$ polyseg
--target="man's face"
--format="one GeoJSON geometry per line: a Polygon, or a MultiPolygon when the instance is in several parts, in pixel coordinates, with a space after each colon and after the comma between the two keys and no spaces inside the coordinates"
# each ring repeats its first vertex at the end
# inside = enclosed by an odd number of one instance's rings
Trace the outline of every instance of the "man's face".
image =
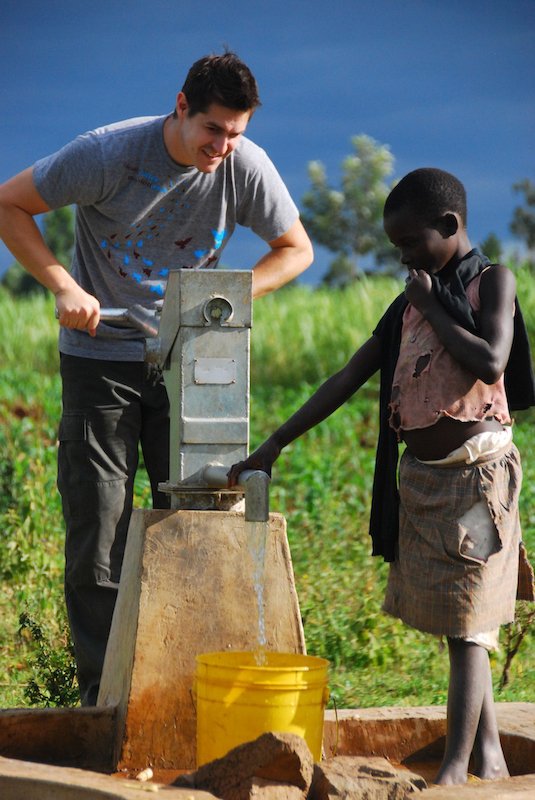
{"type": "Polygon", "coordinates": [[[251,111],[238,111],[216,104],[211,104],[205,112],[199,112],[192,116],[188,116],[188,104],[184,94],[179,93],[177,105],[178,124],[174,128],[173,138],[170,149],[171,155],[177,162],[187,166],[194,166],[203,173],[213,173],[237,146],[249,122],[251,111]]]}
{"type": "Polygon", "coordinates": [[[399,250],[401,263],[409,269],[424,270],[430,273],[436,273],[446,265],[454,255],[456,251],[456,236],[447,234],[442,228],[440,221],[433,225],[424,222],[409,209],[402,209],[386,216],[384,220],[384,229],[392,244],[399,250]]]}

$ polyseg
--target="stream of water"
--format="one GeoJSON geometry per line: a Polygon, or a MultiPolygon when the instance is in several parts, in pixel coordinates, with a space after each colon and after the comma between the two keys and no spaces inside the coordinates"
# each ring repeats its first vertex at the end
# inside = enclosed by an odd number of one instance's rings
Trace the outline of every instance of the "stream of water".
{"type": "Polygon", "coordinates": [[[265,581],[265,558],[267,538],[269,530],[269,521],[246,521],[248,543],[253,565],[253,586],[256,597],[257,611],[257,645],[254,650],[255,661],[258,666],[263,666],[267,664],[266,647],[266,635],[264,601],[265,581]]]}

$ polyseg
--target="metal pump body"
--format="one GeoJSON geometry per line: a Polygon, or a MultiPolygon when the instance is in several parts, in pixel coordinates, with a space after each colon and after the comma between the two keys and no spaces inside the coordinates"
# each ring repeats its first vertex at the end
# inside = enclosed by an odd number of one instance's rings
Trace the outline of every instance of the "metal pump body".
{"type": "MultiPolygon", "coordinates": [[[[249,386],[250,334],[252,322],[252,273],[244,271],[205,271],[179,270],[170,273],[160,321],[156,360],[161,365],[170,403],[171,441],[169,486],[191,482],[192,477],[208,463],[217,462],[227,467],[247,457],[249,433],[249,386]]],[[[154,358],[155,341],[147,339],[147,357],[154,358]]]]}
{"type": "Polygon", "coordinates": [[[153,313],[135,306],[131,309],[102,309],[101,318],[105,321],[137,327],[146,337],[145,360],[159,365],[162,370],[170,405],[170,469],[168,481],[158,487],[170,494],[172,508],[227,510],[236,506],[245,493],[245,517],[250,520],[267,520],[269,511],[268,493],[269,477],[261,471],[246,471],[240,475],[239,486],[231,490],[227,488],[226,473],[232,464],[245,459],[248,453],[250,392],[249,387],[250,353],[250,335],[252,323],[252,272],[239,270],[203,271],[182,269],[170,272],[163,304],[153,313]]]}

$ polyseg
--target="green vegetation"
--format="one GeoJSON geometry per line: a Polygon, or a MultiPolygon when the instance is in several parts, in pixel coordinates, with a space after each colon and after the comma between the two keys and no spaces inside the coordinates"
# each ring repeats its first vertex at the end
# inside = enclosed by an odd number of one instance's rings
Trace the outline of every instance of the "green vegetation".
{"type": "MultiPolygon", "coordinates": [[[[330,686],[338,707],[445,703],[447,687],[447,656],[436,639],[408,628],[380,612],[387,566],[370,556],[368,517],[377,428],[377,384],[374,380],[327,420],[285,450],[275,466],[271,494],[271,509],[285,514],[309,653],[331,660],[330,686]]],[[[72,674],[62,597],[63,523],[56,488],[56,434],[61,404],[53,300],[39,296],[15,300],[0,291],[0,306],[4,335],[0,343],[2,378],[0,386],[0,570],[3,588],[0,604],[0,706],[69,702],[72,674]]],[[[337,369],[367,337],[387,304],[400,291],[400,283],[383,276],[359,280],[344,291],[293,287],[255,302],[252,362],[252,449],[303,401],[320,381],[337,369]]],[[[535,701],[535,632],[531,626],[509,668],[507,685],[500,691],[500,680],[506,660],[505,634],[501,653],[492,657],[497,699],[535,701]]],[[[518,413],[514,438],[523,456],[524,474],[521,514],[527,549],[535,555],[535,439],[534,412],[518,413]]],[[[535,334],[535,286],[532,272],[526,267],[517,271],[518,288],[529,330],[535,334]]],[[[143,470],[136,483],[136,505],[148,505],[149,491],[143,470]]]]}
{"type": "Polygon", "coordinates": [[[383,209],[385,200],[394,183],[388,180],[392,174],[394,158],[388,147],[375,142],[371,137],[362,134],[351,138],[353,152],[344,159],[341,165],[340,189],[333,188],[329,183],[324,165],[318,161],[309,162],[308,170],[311,186],[302,199],[303,207],[302,218],[309,234],[315,242],[324,246],[336,256],[322,280],[323,284],[332,287],[346,287],[362,275],[360,261],[362,257],[373,255],[375,266],[372,271],[378,268],[396,274],[400,269],[399,260],[383,229],[383,209]]]}
{"type": "Polygon", "coordinates": [[[513,235],[525,241],[527,248],[532,251],[535,246],[535,183],[527,178],[513,185],[513,190],[524,196],[524,204],[517,206],[514,210],[513,217],[510,228],[513,235]]]}
{"type": "MultiPolygon", "coordinates": [[[[74,246],[74,229],[75,225],[73,207],[67,206],[49,212],[45,217],[43,223],[43,234],[46,244],[56,256],[58,262],[66,266],[70,265],[74,246]]],[[[48,290],[41,284],[17,262],[15,261],[4,274],[0,282],[13,296],[21,296],[31,294],[39,294],[46,295],[48,290]]]]}

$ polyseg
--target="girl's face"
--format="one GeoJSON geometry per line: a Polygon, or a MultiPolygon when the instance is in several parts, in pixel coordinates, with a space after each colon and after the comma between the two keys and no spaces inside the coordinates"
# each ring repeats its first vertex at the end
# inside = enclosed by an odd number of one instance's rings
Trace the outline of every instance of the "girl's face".
{"type": "MultiPolygon", "coordinates": [[[[384,217],[384,229],[391,242],[400,252],[400,260],[408,269],[423,270],[429,273],[436,273],[446,265],[457,252],[457,240],[456,231],[445,223],[446,217],[442,217],[434,223],[425,222],[408,208],[402,208],[384,217]]],[[[454,219],[453,215],[446,215],[454,219]]]]}

